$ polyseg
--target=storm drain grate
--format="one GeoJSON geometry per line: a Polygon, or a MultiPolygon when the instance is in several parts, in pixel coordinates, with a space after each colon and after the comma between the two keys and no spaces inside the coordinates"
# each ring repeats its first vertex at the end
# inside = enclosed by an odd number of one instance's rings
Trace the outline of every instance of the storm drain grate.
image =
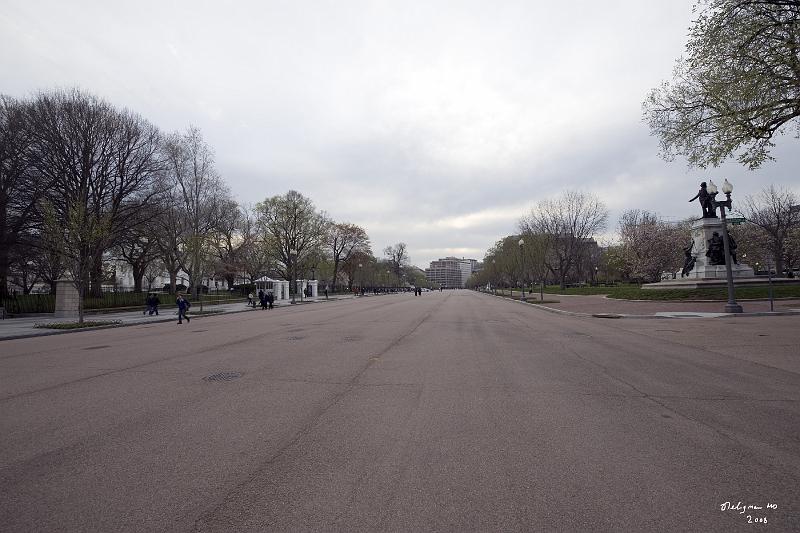
{"type": "Polygon", "coordinates": [[[203,380],[210,382],[231,381],[240,378],[243,374],[240,372],[221,372],[204,377],[203,380]]]}

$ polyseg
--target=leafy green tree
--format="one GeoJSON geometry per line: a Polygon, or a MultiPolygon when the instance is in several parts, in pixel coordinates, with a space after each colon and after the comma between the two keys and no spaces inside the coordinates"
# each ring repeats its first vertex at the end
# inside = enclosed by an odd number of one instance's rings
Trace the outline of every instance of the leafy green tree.
{"type": "Polygon", "coordinates": [[[56,209],[49,203],[44,206],[44,216],[43,231],[50,245],[60,256],[66,269],[70,274],[70,278],[79,295],[78,322],[84,323],[84,300],[88,286],[90,271],[96,262],[97,254],[103,253],[96,243],[107,238],[112,223],[109,216],[98,216],[87,209],[84,203],[77,201],[69,203],[66,211],[56,209]]]}
{"type": "Polygon", "coordinates": [[[644,116],[653,134],[659,138],[663,157],[669,161],[677,155],[685,156],[690,165],[699,167],[716,166],[733,155],[742,164],[753,170],[769,159],[774,137],[784,131],[800,114],[800,0],[702,0],[696,6],[698,17],[691,27],[685,57],[678,60],[674,70],[672,82],[665,82],[650,93],[643,105],[644,116]]]}

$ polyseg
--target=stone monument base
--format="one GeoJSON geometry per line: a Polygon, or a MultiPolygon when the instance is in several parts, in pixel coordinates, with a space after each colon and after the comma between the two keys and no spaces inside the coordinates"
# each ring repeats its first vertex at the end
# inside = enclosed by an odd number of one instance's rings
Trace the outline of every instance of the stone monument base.
{"type": "Polygon", "coordinates": [[[68,279],[60,279],[56,281],[56,296],[54,318],[72,318],[77,319],[79,314],[79,297],[78,292],[72,280],[68,279]]]}
{"type": "MultiPolygon", "coordinates": [[[[695,259],[695,266],[688,274],[687,278],[697,280],[704,280],[727,279],[726,264],[712,265],[707,254],[709,241],[716,232],[722,238],[722,221],[717,218],[702,218],[692,222],[691,233],[693,241],[692,255],[695,259]]],[[[754,270],[746,264],[734,262],[731,265],[733,278],[750,278],[754,276],[754,270]]]]}
{"type": "MultiPolygon", "coordinates": [[[[680,278],[680,271],[674,279],[642,285],[642,289],[687,289],[710,288],[727,288],[727,276],[726,265],[713,265],[706,254],[709,242],[715,233],[722,237],[722,221],[717,218],[701,218],[693,222],[691,226],[692,243],[691,254],[695,261],[694,267],[686,277],[680,278]]],[[[731,265],[732,275],[735,286],[747,286],[768,285],[769,279],[765,276],[755,276],[752,268],[746,264],[733,262],[731,265]]],[[[800,280],[793,278],[772,278],[773,285],[795,285],[800,284],[800,280]]]]}
{"type": "MultiPolygon", "coordinates": [[[[655,283],[643,284],[641,289],[690,289],[713,288],[727,288],[727,278],[717,279],[702,279],[682,278],[684,279],[678,278],[655,283]]],[[[768,278],[761,276],[754,276],[750,277],[734,277],[734,287],[753,286],[765,286],[769,284],[768,278]]],[[[796,278],[772,278],[772,285],[800,285],[800,279],[796,278]]]]}

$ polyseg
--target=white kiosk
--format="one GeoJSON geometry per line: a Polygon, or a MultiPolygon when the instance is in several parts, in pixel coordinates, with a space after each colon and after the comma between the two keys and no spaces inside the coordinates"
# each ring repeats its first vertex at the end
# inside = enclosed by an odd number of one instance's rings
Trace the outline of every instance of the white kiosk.
{"type": "Polygon", "coordinates": [[[304,300],[317,301],[318,297],[318,280],[296,280],[296,291],[297,295],[296,299],[304,300]],[[310,288],[310,296],[306,295],[306,290],[310,288]]]}
{"type": "Polygon", "coordinates": [[[255,281],[255,292],[262,290],[266,293],[273,293],[275,300],[274,304],[287,303],[289,300],[289,281],[277,280],[265,276],[256,280],[255,281]]]}

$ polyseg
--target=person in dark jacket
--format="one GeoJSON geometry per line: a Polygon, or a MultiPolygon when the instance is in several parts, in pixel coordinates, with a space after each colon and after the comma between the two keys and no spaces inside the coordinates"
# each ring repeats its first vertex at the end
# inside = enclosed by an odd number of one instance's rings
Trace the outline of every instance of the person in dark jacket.
{"type": "Polygon", "coordinates": [[[159,316],[158,307],[160,304],[160,300],[156,294],[152,294],[151,296],[150,307],[150,315],[156,314],[154,315],[159,316]]]}
{"type": "Polygon", "coordinates": [[[274,293],[272,292],[268,292],[267,297],[266,295],[268,305],[268,309],[273,309],[274,299],[274,293]]]}
{"type": "Polygon", "coordinates": [[[182,324],[182,318],[186,318],[187,323],[190,323],[190,318],[186,314],[190,306],[189,302],[180,294],[178,294],[176,301],[178,308],[178,317],[179,319],[178,324],[182,324]]]}

